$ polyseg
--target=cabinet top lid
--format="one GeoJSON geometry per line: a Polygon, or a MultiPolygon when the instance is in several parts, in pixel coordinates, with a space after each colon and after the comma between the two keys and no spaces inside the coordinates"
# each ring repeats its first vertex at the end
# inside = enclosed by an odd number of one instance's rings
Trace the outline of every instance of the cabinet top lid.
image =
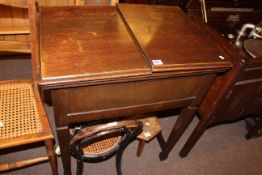
{"type": "Polygon", "coordinates": [[[140,75],[151,74],[151,69],[146,59],[141,53],[139,48],[134,42],[115,7],[96,7],[86,6],[78,7],[43,7],[40,11],[40,42],[41,72],[42,80],[50,81],[55,80],[59,81],[69,79],[76,79],[81,80],[85,78],[89,80],[100,79],[105,79],[115,77],[135,76],[140,75]]]}
{"type": "Polygon", "coordinates": [[[136,38],[149,62],[154,72],[173,71],[200,70],[224,68],[232,66],[229,60],[230,56],[222,49],[210,38],[206,34],[206,33],[196,26],[193,22],[180,8],[172,6],[158,6],[144,5],[122,4],[118,4],[118,8],[125,21],[128,25],[134,36],[136,38]]]}

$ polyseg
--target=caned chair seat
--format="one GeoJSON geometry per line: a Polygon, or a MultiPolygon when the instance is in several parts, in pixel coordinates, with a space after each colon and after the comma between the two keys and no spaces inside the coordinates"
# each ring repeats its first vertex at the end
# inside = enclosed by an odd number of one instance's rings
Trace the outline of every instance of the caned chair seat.
{"type": "Polygon", "coordinates": [[[83,162],[100,162],[106,160],[110,158],[114,155],[116,155],[116,164],[117,174],[120,175],[122,174],[121,167],[121,163],[122,155],[126,147],[131,141],[135,139],[138,134],[142,131],[142,122],[134,120],[126,120],[122,121],[116,121],[108,123],[97,124],[89,123],[88,126],[81,125],[71,130],[72,137],[70,142],[71,150],[72,155],[77,159],[77,175],[83,175],[83,162]]]}
{"type": "Polygon", "coordinates": [[[116,154],[116,160],[117,174],[120,175],[122,174],[121,169],[121,162],[122,154],[125,148],[131,141],[135,139],[139,139],[139,145],[137,155],[140,156],[143,149],[145,143],[157,136],[161,149],[163,146],[165,141],[164,140],[161,133],[161,129],[159,121],[157,117],[153,115],[146,115],[142,116],[133,116],[123,120],[111,122],[107,121],[92,122],[84,124],[80,124],[76,126],[72,129],[70,131],[72,137],[70,142],[71,150],[72,155],[77,159],[77,175],[82,175],[83,171],[83,162],[98,162],[106,160],[112,156],[116,154]],[[135,120],[136,117],[141,118],[135,120]]]}
{"type": "Polygon", "coordinates": [[[119,143],[120,143],[121,139],[121,137],[119,136],[114,136],[116,137],[105,138],[101,138],[97,141],[89,145],[84,148],[83,149],[85,155],[92,155],[105,154],[110,151],[116,148],[119,143]]]}
{"type": "Polygon", "coordinates": [[[32,163],[37,163],[43,161],[50,160],[51,166],[52,166],[53,174],[56,174],[56,158],[54,154],[53,141],[53,135],[51,129],[38,93],[37,87],[30,81],[0,81],[0,149],[11,148],[17,146],[44,141],[48,152],[49,156],[38,158],[33,159],[30,161],[27,160],[23,162],[20,161],[21,164],[7,164],[0,164],[0,171],[8,170],[24,166],[25,165],[29,165],[32,163]],[[31,162],[30,164],[26,163],[31,162]]]}
{"type": "MultiPolygon", "coordinates": [[[[117,147],[121,140],[121,136],[115,135],[114,135],[110,137],[100,137],[95,139],[92,143],[88,145],[83,148],[83,153],[86,155],[90,156],[94,156],[103,155],[113,150],[117,147]]],[[[100,124],[96,125],[91,125],[87,127],[84,128],[85,132],[90,132],[90,133],[94,130],[96,130],[96,128],[103,127],[104,124],[100,124]]],[[[75,132],[74,128],[73,130],[72,128],[71,133],[75,132]]]]}
{"type": "Polygon", "coordinates": [[[6,81],[0,83],[0,98],[1,102],[0,115],[0,148],[7,148],[18,145],[32,143],[32,142],[41,141],[48,139],[52,139],[53,136],[46,117],[42,110],[40,111],[41,108],[35,98],[35,93],[31,81],[6,81]]]}

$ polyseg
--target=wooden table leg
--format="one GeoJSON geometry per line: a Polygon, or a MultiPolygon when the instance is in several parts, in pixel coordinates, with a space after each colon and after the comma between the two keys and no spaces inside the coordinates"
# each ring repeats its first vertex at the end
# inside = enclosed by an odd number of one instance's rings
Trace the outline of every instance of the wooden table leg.
{"type": "Polygon", "coordinates": [[[68,125],[68,121],[67,112],[68,104],[67,91],[62,89],[63,90],[55,90],[51,92],[52,102],[54,110],[54,116],[56,125],[56,129],[58,138],[58,142],[60,147],[61,153],[62,162],[64,170],[64,174],[67,175],[71,175],[71,156],[69,144],[70,140],[69,130],[68,125]]]}
{"type": "Polygon", "coordinates": [[[62,162],[64,170],[64,175],[71,175],[71,157],[69,143],[70,139],[69,138],[69,132],[68,127],[63,127],[65,128],[57,128],[57,132],[59,145],[60,146],[62,162]]]}
{"type": "Polygon", "coordinates": [[[157,135],[157,140],[160,146],[161,150],[163,150],[166,144],[165,140],[164,139],[162,133],[162,131],[160,131],[157,135]]]}
{"type": "Polygon", "coordinates": [[[176,143],[183,133],[188,126],[191,121],[192,120],[197,109],[196,107],[192,107],[188,106],[188,107],[183,108],[172,130],[164,148],[160,154],[159,156],[160,160],[163,160],[167,159],[169,152],[172,150],[176,143]]]}
{"type": "Polygon", "coordinates": [[[182,157],[185,157],[193,147],[204,132],[208,126],[209,122],[209,120],[200,119],[200,120],[198,124],[189,138],[186,143],[183,147],[179,154],[181,158],[182,157]]]}

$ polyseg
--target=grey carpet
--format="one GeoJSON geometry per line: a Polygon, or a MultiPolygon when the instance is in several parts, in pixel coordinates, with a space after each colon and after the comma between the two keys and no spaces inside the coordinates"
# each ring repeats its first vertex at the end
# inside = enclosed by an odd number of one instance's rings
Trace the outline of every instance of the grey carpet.
{"type": "MultiPolygon", "coordinates": [[[[180,158],[178,154],[179,151],[198,122],[196,117],[170,154],[168,159],[164,161],[160,161],[158,157],[160,149],[156,140],[154,140],[146,145],[141,157],[137,159],[136,155],[137,141],[133,142],[126,150],[124,154],[122,167],[124,175],[211,175],[262,175],[262,138],[246,140],[244,136],[246,133],[245,125],[243,121],[236,122],[231,124],[220,125],[207,130],[190,153],[186,158],[180,158]]],[[[7,57],[7,60],[0,56],[0,79],[31,79],[31,66],[29,56],[7,57]]],[[[0,163],[19,159],[36,155],[45,155],[45,148],[41,145],[29,150],[23,150],[13,153],[8,150],[1,150],[0,155],[0,163]]],[[[86,163],[85,166],[84,174],[95,175],[112,175],[116,174],[115,167],[115,160],[114,157],[106,162],[93,164],[86,163]]],[[[36,165],[1,174],[18,175],[47,175],[51,174],[50,166],[47,162],[36,165]]],[[[177,116],[172,116],[161,119],[161,124],[164,136],[167,137],[177,116]]],[[[46,109],[52,126],[54,130],[54,124],[52,107],[46,105],[46,109]]],[[[60,156],[58,159],[59,173],[63,174],[60,156]]],[[[72,157],[72,170],[74,174],[76,165],[72,157]]]]}

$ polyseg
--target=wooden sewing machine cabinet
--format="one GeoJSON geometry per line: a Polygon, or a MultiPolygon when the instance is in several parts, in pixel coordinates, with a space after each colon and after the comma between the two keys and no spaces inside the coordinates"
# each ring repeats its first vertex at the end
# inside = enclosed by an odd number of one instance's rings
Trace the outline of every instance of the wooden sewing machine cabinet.
{"type": "Polygon", "coordinates": [[[70,152],[69,145],[69,125],[76,123],[104,119],[114,118],[147,113],[176,108],[182,108],[181,112],[165,145],[162,149],[161,159],[165,159],[192,119],[205,94],[217,73],[227,71],[232,65],[229,60],[230,55],[208,37],[177,7],[136,5],[121,4],[116,7],[46,7],[40,8],[39,16],[40,40],[40,59],[35,73],[39,72],[39,87],[44,91],[50,90],[54,111],[57,135],[62,155],[62,160],[65,174],[71,174],[70,152]],[[190,31],[183,30],[186,28],[190,29],[190,31]]]}

